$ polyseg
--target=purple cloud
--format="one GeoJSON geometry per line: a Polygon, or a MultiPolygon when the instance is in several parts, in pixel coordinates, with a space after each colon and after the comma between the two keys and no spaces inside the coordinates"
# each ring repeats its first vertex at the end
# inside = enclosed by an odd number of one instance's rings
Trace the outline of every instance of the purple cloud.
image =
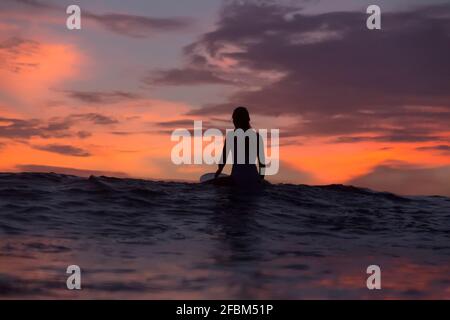
{"type": "Polygon", "coordinates": [[[366,28],[366,14],[359,12],[335,12],[319,14],[303,14],[301,9],[274,3],[261,5],[256,2],[230,3],[222,11],[216,29],[201,36],[199,40],[186,47],[184,52],[187,63],[185,67],[165,71],[159,83],[193,84],[200,69],[206,74],[211,71],[219,79],[232,79],[237,77],[248,85],[238,87],[236,92],[225,103],[209,105],[190,111],[190,115],[213,116],[219,114],[230,114],[235,105],[246,105],[255,113],[272,116],[289,115],[301,117],[302,121],[288,133],[299,135],[350,135],[368,132],[381,141],[421,141],[432,140],[448,129],[450,117],[450,32],[450,4],[435,5],[407,11],[383,12],[383,30],[371,31],[366,28]],[[220,69],[219,64],[229,61],[229,67],[220,69]],[[172,74],[184,74],[175,80],[172,74]]]}
{"type": "Polygon", "coordinates": [[[156,32],[163,31],[167,32],[183,30],[191,26],[192,22],[190,19],[182,17],[170,18],[158,18],[134,15],[113,13],[109,14],[96,14],[88,12],[83,15],[88,18],[98,23],[110,31],[123,35],[136,38],[144,38],[156,32]]]}
{"type": "Polygon", "coordinates": [[[438,152],[445,155],[450,155],[450,145],[433,145],[435,146],[431,146],[417,147],[416,150],[423,151],[431,151],[438,152]]]}
{"type": "MultiPolygon", "coordinates": [[[[170,32],[183,30],[192,26],[194,22],[190,19],[185,17],[170,17],[166,18],[152,17],[131,14],[115,13],[100,14],[89,11],[82,8],[82,15],[83,19],[87,19],[94,22],[108,30],[114,33],[135,38],[143,38],[148,37],[156,32],[170,32]]],[[[3,10],[33,10],[32,14],[47,13],[45,12],[58,13],[65,12],[65,7],[44,1],[32,0],[1,0],[0,7],[3,10]]]]}
{"type": "Polygon", "coordinates": [[[155,71],[148,73],[150,74],[143,79],[144,84],[155,85],[188,85],[211,84],[233,84],[233,82],[222,78],[210,70],[206,70],[191,68],[187,68],[185,69],[174,69],[162,71],[155,71]]]}
{"type": "Polygon", "coordinates": [[[29,139],[33,137],[50,138],[57,138],[74,137],[85,138],[91,135],[88,131],[74,131],[73,128],[77,123],[86,122],[96,125],[110,125],[118,123],[117,120],[107,116],[95,113],[87,113],[85,114],[75,114],[64,117],[55,117],[49,120],[33,119],[0,118],[0,138],[17,139],[29,139]]]}
{"type": "Polygon", "coordinates": [[[122,102],[123,101],[136,100],[140,98],[139,96],[133,93],[118,90],[109,92],[91,91],[66,90],[64,92],[69,98],[80,101],[85,103],[94,104],[106,104],[122,102]]]}
{"type": "Polygon", "coordinates": [[[126,174],[121,172],[108,171],[94,170],[89,170],[73,168],[65,167],[49,166],[29,164],[25,164],[23,165],[17,165],[15,169],[25,172],[41,172],[46,173],[50,172],[69,175],[74,175],[82,177],[88,177],[92,175],[97,176],[110,176],[122,178],[130,177],[126,174]]]}
{"type": "Polygon", "coordinates": [[[84,150],[80,148],[69,145],[51,144],[47,145],[39,146],[34,146],[34,148],[38,150],[50,152],[69,156],[82,157],[88,157],[92,155],[89,152],[84,150]]]}

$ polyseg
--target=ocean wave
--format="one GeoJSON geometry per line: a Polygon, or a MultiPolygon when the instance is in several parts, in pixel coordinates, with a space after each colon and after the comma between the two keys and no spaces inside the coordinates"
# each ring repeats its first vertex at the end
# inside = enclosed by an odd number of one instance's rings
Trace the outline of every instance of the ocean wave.
{"type": "MultiPolygon", "coordinates": [[[[67,297],[55,288],[53,272],[45,271],[77,262],[88,270],[96,270],[106,265],[102,281],[93,277],[82,297],[152,297],[281,298],[324,297],[335,289],[327,287],[320,291],[317,280],[343,273],[338,264],[347,264],[351,270],[373,260],[384,262],[390,267],[400,258],[426,269],[432,266],[450,262],[450,198],[435,196],[403,196],[344,185],[315,186],[282,184],[268,186],[256,192],[201,184],[91,176],[87,178],[49,173],[1,173],[0,178],[0,260],[3,266],[0,270],[0,296],[67,297]],[[12,261],[28,268],[36,268],[48,276],[27,285],[19,270],[6,267],[12,261]],[[34,283],[51,283],[47,291],[39,290],[34,283]],[[125,268],[138,270],[131,274],[114,272],[125,268]],[[8,279],[17,279],[20,285],[17,291],[8,279]],[[257,286],[258,281],[262,281],[259,291],[250,286],[257,286]],[[186,274],[199,275],[199,281],[186,274]],[[300,293],[297,288],[304,288],[306,292],[300,293]]],[[[436,288],[435,281],[448,281],[447,269],[437,271],[430,283],[429,296],[437,291],[448,298],[447,288],[436,288]]],[[[360,297],[361,291],[344,286],[338,297],[360,297]]],[[[399,288],[396,296],[401,297],[406,290],[399,288]]]]}

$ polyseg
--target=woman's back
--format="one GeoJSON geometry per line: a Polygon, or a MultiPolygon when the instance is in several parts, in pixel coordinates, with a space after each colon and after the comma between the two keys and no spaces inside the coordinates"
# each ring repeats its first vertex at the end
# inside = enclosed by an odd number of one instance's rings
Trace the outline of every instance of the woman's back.
{"type": "Polygon", "coordinates": [[[250,125],[250,118],[247,109],[243,107],[237,107],[233,113],[233,122],[236,129],[227,133],[222,155],[222,161],[216,174],[216,178],[219,176],[228,159],[232,159],[233,165],[230,178],[233,184],[240,186],[249,186],[261,183],[263,176],[258,170],[256,163],[259,162],[260,168],[264,167],[264,148],[262,139],[250,125]]]}
{"type": "Polygon", "coordinates": [[[252,185],[259,183],[261,179],[255,164],[233,164],[231,175],[234,184],[241,186],[245,186],[252,185]]]}

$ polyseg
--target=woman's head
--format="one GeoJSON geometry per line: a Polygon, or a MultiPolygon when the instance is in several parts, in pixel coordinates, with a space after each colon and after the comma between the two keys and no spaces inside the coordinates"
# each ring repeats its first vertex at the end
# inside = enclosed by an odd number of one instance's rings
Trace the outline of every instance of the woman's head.
{"type": "Polygon", "coordinates": [[[233,112],[232,119],[233,119],[233,123],[236,129],[241,129],[246,130],[250,128],[250,118],[248,110],[244,107],[241,106],[236,108],[233,112]]]}

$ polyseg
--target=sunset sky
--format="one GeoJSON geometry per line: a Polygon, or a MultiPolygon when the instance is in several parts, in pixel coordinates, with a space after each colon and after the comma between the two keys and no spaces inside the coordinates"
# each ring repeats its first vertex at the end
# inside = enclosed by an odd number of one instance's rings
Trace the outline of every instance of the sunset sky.
{"type": "Polygon", "coordinates": [[[450,194],[450,1],[362,0],[244,1],[196,0],[102,0],[69,1],[43,0],[0,0],[0,171],[50,171],[83,175],[95,174],[152,179],[171,179],[197,181],[202,173],[215,171],[215,166],[176,166],[171,163],[171,131],[177,128],[192,128],[194,120],[203,120],[205,128],[232,128],[231,114],[235,106],[244,105],[250,110],[253,128],[280,128],[280,172],[269,181],[314,184],[344,183],[404,194],[450,194]],[[67,30],[66,25],[66,7],[71,4],[80,5],[82,12],[82,30],[67,30]],[[369,4],[378,4],[382,11],[382,30],[368,30],[366,9],[369,4]]]}

